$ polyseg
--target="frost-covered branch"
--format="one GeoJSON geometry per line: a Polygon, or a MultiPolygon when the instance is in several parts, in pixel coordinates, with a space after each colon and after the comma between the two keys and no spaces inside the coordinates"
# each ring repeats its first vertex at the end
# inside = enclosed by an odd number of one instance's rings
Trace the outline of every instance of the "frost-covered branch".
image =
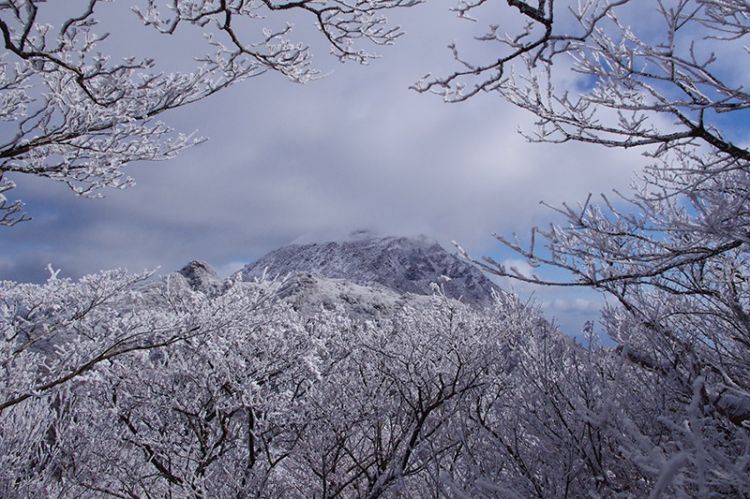
{"type": "MultiPolygon", "coordinates": [[[[736,480],[748,467],[727,464],[744,452],[723,438],[724,433],[746,441],[750,411],[750,300],[748,248],[750,231],[750,151],[747,147],[746,115],[750,106],[746,73],[736,69],[748,65],[747,37],[750,33],[750,4],[743,0],[660,0],[649,4],[627,0],[593,0],[574,3],[556,0],[491,2],[459,2],[458,15],[486,20],[488,4],[507,3],[504,13],[517,15],[518,28],[506,32],[493,23],[479,42],[496,48],[488,60],[475,60],[455,46],[453,52],[461,69],[444,77],[428,77],[416,85],[418,91],[437,93],[450,102],[462,101],[486,90],[537,116],[535,129],[524,133],[530,141],[560,143],[574,141],[618,149],[640,148],[649,160],[631,191],[586,198],[579,206],[551,207],[563,222],[532,230],[527,240],[496,235],[498,241],[530,262],[531,275],[489,258],[473,260],[486,271],[528,283],[566,287],[589,286],[606,292],[618,301],[604,310],[603,323],[609,336],[619,344],[615,352],[634,372],[658,386],[658,393],[675,397],[668,406],[652,409],[660,426],[654,434],[644,428],[643,414],[620,414],[626,423],[618,429],[625,457],[638,463],[653,497],[667,493],[702,496],[710,490],[736,491],[744,487],[736,480]],[[733,471],[721,478],[719,470],[725,465],[733,471]],[[663,436],[666,444],[653,444],[663,436]]],[[[620,388],[629,390],[635,380],[622,377],[620,388]]]]}
{"type": "MultiPolygon", "coordinates": [[[[134,2],[133,11],[142,24],[163,34],[166,45],[170,34],[193,29],[205,35],[207,52],[194,54],[194,69],[178,73],[165,69],[165,62],[151,57],[114,57],[107,54],[104,39],[122,43],[129,34],[102,27],[101,11],[111,7],[112,1],[94,0],[66,7],[68,15],[55,24],[47,20],[60,14],[52,3],[36,0],[9,0],[0,2],[0,32],[4,48],[0,56],[0,119],[5,123],[0,139],[0,175],[4,192],[13,185],[8,177],[41,176],[64,182],[78,195],[95,196],[104,188],[125,188],[134,182],[121,168],[132,162],[168,160],[203,139],[195,135],[177,133],[160,118],[173,109],[192,104],[241,81],[274,70],[294,82],[304,83],[322,75],[312,67],[310,49],[305,43],[293,41],[290,16],[297,12],[311,20],[331,44],[331,51],[337,58],[365,63],[376,55],[367,51],[362,42],[379,45],[390,44],[402,33],[380,13],[394,8],[414,6],[419,0],[389,0],[370,2],[342,0],[281,3],[264,0],[179,0],[134,2]]],[[[0,197],[0,224],[9,225],[25,219],[20,202],[12,202],[0,197]]]]}

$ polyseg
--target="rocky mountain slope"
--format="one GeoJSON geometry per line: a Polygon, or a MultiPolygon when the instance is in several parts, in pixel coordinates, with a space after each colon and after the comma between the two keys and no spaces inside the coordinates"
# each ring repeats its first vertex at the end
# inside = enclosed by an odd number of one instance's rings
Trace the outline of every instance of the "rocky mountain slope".
{"type": "MultiPolygon", "coordinates": [[[[277,294],[278,298],[289,302],[294,309],[306,316],[311,317],[323,310],[333,310],[339,307],[343,308],[350,317],[365,319],[375,319],[387,317],[405,306],[417,307],[426,306],[431,297],[421,295],[400,293],[376,284],[368,286],[357,284],[345,279],[328,278],[305,272],[298,272],[283,276],[284,281],[277,294]]],[[[207,263],[200,261],[192,261],[169,277],[171,285],[185,286],[209,296],[215,296],[222,293],[230,283],[226,281],[221,281],[217,274],[207,263]]],[[[242,282],[243,286],[255,286],[256,282],[242,282]]],[[[155,289],[164,284],[160,284],[155,284],[155,289]]]]}
{"type": "Polygon", "coordinates": [[[208,295],[218,294],[224,287],[224,283],[217,273],[208,263],[198,260],[193,260],[177,272],[182,276],[190,287],[195,291],[200,291],[208,295]]]}
{"type": "Polygon", "coordinates": [[[360,233],[348,240],[305,244],[292,244],[272,251],[255,262],[244,267],[240,272],[243,280],[249,281],[264,274],[284,276],[302,273],[312,277],[347,281],[360,286],[385,288],[398,294],[432,295],[434,283],[440,283],[448,297],[471,304],[482,305],[491,302],[492,293],[500,289],[478,270],[447,251],[435,241],[424,237],[413,238],[401,237],[380,237],[367,233],[360,233]]]}

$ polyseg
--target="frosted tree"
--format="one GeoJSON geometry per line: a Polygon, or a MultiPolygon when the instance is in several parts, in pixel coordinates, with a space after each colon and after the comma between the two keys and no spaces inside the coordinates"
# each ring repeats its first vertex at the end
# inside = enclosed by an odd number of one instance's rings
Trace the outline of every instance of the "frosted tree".
{"type": "Polygon", "coordinates": [[[450,300],[437,299],[421,308],[397,310],[392,316],[377,322],[369,322],[347,331],[347,341],[339,344],[341,361],[335,363],[322,379],[317,393],[312,401],[316,418],[300,451],[292,456],[288,465],[300,479],[298,489],[316,497],[405,495],[412,497],[435,497],[446,486],[441,481],[441,475],[448,472],[462,452],[461,437],[455,430],[460,420],[460,410],[470,404],[471,397],[488,386],[490,373],[500,374],[506,362],[496,334],[506,322],[491,324],[490,318],[450,300]]]}
{"type": "Polygon", "coordinates": [[[675,491],[662,471],[674,474],[697,458],[703,475],[680,479],[679,486],[690,495],[732,494],[747,490],[747,442],[732,428],[718,426],[713,416],[690,411],[688,425],[671,426],[673,416],[694,403],[679,390],[679,377],[664,374],[668,367],[648,369],[615,350],[589,345],[585,348],[561,334],[536,310],[503,293],[490,308],[476,309],[440,296],[420,299],[372,320],[349,318],[344,308],[301,314],[290,304],[274,299],[281,283],[224,283],[220,290],[196,291],[178,274],[159,280],[113,271],[74,281],[53,279],[44,285],[3,283],[0,325],[4,337],[0,422],[0,489],[4,495],[111,496],[173,495],[193,497],[216,496],[396,497],[483,496],[517,497],[645,496],[654,491],[675,491]]]}
{"type": "Polygon", "coordinates": [[[466,100],[481,92],[494,93],[537,116],[536,128],[524,132],[531,141],[559,143],[577,141],[613,148],[639,147],[650,160],[633,192],[602,195],[598,202],[590,197],[578,207],[555,207],[567,222],[532,231],[528,245],[498,235],[499,241],[527,258],[541,272],[528,277],[487,258],[477,262],[490,272],[538,284],[595,287],[615,297],[618,304],[605,310],[604,322],[610,335],[619,345],[617,352],[634,365],[656,377],[660,395],[671,401],[651,422],[622,431],[631,437],[632,457],[653,480],[653,496],[666,492],[691,495],[747,494],[745,455],[750,419],[750,307],[748,303],[748,202],[750,167],[745,125],[750,96],[747,92],[747,73],[736,69],[747,65],[750,6],[745,0],[660,0],[648,4],[627,0],[594,0],[574,3],[551,0],[497,2],[480,0],[460,2],[456,8],[460,17],[485,19],[494,13],[487,8],[497,3],[507,4],[503,13],[518,16],[520,30],[507,33],[493,22],[479,40],[496,48],[488,60],[476,60],[453,46],[460,69],[444,77],[428,77],[417,85],[419,91],[437,93],[450,102],[466,100]],[[546,265],[566,271],[571,279],[559,281],[543,277],[546,265]]]}
{"type": "Polygon", "coordinates": [[[3,449],[2,476],[4,495],[22,493],[29,495],[49,494],[52,489],[65,496],[75,491],[150,493],[170,486],[192,493],[203,488],[204,473],[216,473],[211,464],[226,468],[231,463],[248,463],[252,455],[242,455],[254,415],[258,418],[257,427],[273,433],[272,411],[283,411],[288,391],[277,392],[282,381],[291,378],[296,382],[315,365],[315,347],[306,336],[302,321],[282,306],[272,306],[272,300],[281,282],[251,284],[229,283],[220,295],[210,296],[193,290],[177,275],[158,282],[147,281],[148,276],[113,271],[85,277],[76,282],[53,277],[44,285],[4,283],[0,286],[0,318],[2,373],[0,396],[0,431],[3,449]],[[310,362],[299,365],[299,357],[308,356],[310,362]]]}
{"type": "Polygon", "coordinates": [[[230,312],[236,305],[219,298],[225,307],[214,317],[220,321],[208,333],[146,356],[130,356],[103,371],[100,379],[89,382],[87,396],[79,400],[76,409],[77,418],[92,432],[107,436],[90,442],[85,435],[66,444],[64,455],[86,449],[90,454],[76,466],[67,469],[68,478],[82,490],[108,490],[111,494],[213,496],[279,496],[291,483],[285,480],[283,469],[289,454],[296,450],[311,415],[307,400],[314,391],[325,350],[306,329],[304,319],[285,306],[257,309],[241,314],[230,312]]]}
{"type": "MultiPolygon", "coordinates": [[[[445,489],[485,495],[500,478],[515,494],[526,494],[529,475],[546,484],[564,483],[566,468],[539,465],[552,453],[554,463],[579,463],[585,444],[570,450],[564,445],[575,437],[564,432],[564,422],[580,430],[589,427],[568,404],[580,401],[580,387],[598,391],[603,385],[582,383],[570,374],[584,368],[575,358],[578,349],[534,312],[507,295],[490,310],[477,310],[439,296],[374,321],[352,320],[342,308],[304,317],[285,303],[272,300],[280,283],[227,283],[217,294],[193,291],[179,275],[151,281],[121,272],[107,272],[75,281],[53,279],[44,285],[4,283],[2,288],[3,380],[0,437],[4,453],[0,459],[3,494],[87,495],[274,496],[296,493],[312,497],[407,495],[432,498],[445,489]],[[526,438],[510,456],[502,438],[520,428],[507,422],[523,421],[526,438]],[[564,414],[557,417],[538,385],[558,388],[552,395],[564,414]],[[508,463],[520,457],[535,469],[524,473],[508,463]],[[538,418],[528,416],[529,407],[538,409],[538,418]]],[[[586,469],[568,488],[585,495],[593,481],[586,469]]]]}
{"type": "Polygon", "coordinates": [[[312,66],[308,45],[293,39],[291,19],[309,19],[329,44],[333,55],[344,61],[368,62],[373,56],[362,43],[381,45],[392,43],[401,33],[380,12],[414,5],[420,0],[387,0],[364,2],[349,0],[278,2],[271,0],[133,0],[131,13],[145,26],[166,36],[191,29],[205,35],[205,53],[196,54],[192,70],[172,73],[155,57],[115,57],[108,55],[106,42],[124,44],[131,35],[108,23],[109,31],[102,25],[100,12],[115,4],[108,0],[67,1],[64,7],[42,0],[0,0],[0,27],[4,48],[0,57],[0,119],[3,123],[0,142],[0,225],[11,225],[26,219],[21,201],[8,199],[8,193],[15,185],[13,178],[30,174],[65,182],[77,195],[92,196],[105,187],[124,188],[134,181],[121,169],[133,161],[155,161],[169,159],[202,139],[176,132],[160,119],[171,110],[194,103],[243,80],[274,70],[294,82],[304,83],[322,75],[312,66]]]}

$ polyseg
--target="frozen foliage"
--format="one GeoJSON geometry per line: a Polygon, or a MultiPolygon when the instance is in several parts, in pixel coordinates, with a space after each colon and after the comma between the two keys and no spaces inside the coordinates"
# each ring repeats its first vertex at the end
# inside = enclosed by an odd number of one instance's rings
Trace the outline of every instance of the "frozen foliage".
{"type": "Polygon", "coordinates": [[[336,58],[364,63],[373,57],[362,44],[390,44],[401,34],[398,28],[389,25],[381,13],[390,9],[414,5],[420,0],[380,0],[374,3],[349,0],[278,2],[271,0],[132,0],[130,14],[146,28],[164,35],[166,45],[168,35],[194,30],[205,37],[205,50],[194,55],[193,68],[182,72],[167,71],[165,62],[149,57],[115,57],[108,54],[105,39],[116,37],[123,46],[130,35],[125,23],[108,32],[100,23],[103,9],[112,8],[112,0],[66,0],[65,6],[44,0],[1,0],[0,5],[0,30],[5,48],[0,55],[0,121],[3,125],[0,143],[0,225],[11,225],[25,219],[21,202],[8,200],[5,193],[15,186],[9,175],[34,175],[65,182],[76,194],[89,196],[106,187],[125,188],[133,182],[121,169],[130,162],[167,160],[202,139],[175,132],[159,119],[170,110],[194,103],[243,80],[272,70],[298,83],[322,76],[311,65],[311,54],[305,43],[294,40],[291,18],[306,19],[316,26],[336,58]]]}
{"type": "MultiPolygon", "coordinates": [[[[749,236],[750,152],[747,148],[747,111],[750,106],[746,71],[750,30],[750,3],[744,0],[661,0],[649,3],[628,0],[555,1],[460,1],[456,11],[463,17],[492,15],[481,7],[499,3],[525,21],[516,32],[504,33],[492,22],[480,42],[496,47],[489,61],[469,61],[456,46],[453,51],[462,68],[446,77],[426,78],[417,89],[435,92],[451,101],[464,100],[488,90],[537,115],[536,129],[527,135],[532,141],[553,142],[579,141],[612,148],[641,147],[650,162],[631,192],[586,199],[580,206],[556,208],[567,223],[532,230],[528,245],[498,235],[499,241],[524,256],[539,273],[524,276],[488,258],[477,262],[490,272],[537,284],[595,287],[616,298],[602,318],[608,333],[619,345],[615,352],[631,363],[632,375],[649,385],[654,406],[632,399],[637,412],[613,410],[620,432],[619,453],[652,481],[651,496],[747,496],[750,471],[746,448],[750,426],[750,298],[748,250],[749,236]],[[567,272],[569,280],[550,279],[544,271],[551,267],[567,272]]],[[[636,391],[631,378],[623,378],[620,389],[636,391]]]]}
{"type": "Polygon", "coordinates": [[[304,272],[326,277],[346,280],[365,286],[379,285],[397,292],[424,295],[433,295],[433,285],[440,282],[447,297],[473,304],[489,304],[492,300],[492,294],[500,290],[476,268],[448,252],[435,241],[424,237],[413,238],[401,237],[381,237],[366,233],[360,232],[348,240],[285,246],[269,253],[240,271],[243,279],[250,279],[266,272],[273,276],[304,272]]]}
{"type": "MultiPolygon", "coordinates": [[[[681,379],[650,358],[588,344],[584,348],[558,332],[533,309],[502,293],[488,308],[471,307],[440,294],[420,297],[418,307],[405,302],[369,319],[354,316],[341,305],[296,311],[289,288],[286,282],[228,280],[218,292],[195,291],[179,273],[158,281],[114,270],[75,281],[52,279],[42,286],[5,282],[0,286],[3,377],[0,388],[0,496],[129,497],[547,497],[744,496],[750,491],[750,438],[732,409],[743,409],[740,394],[713,391],[703,375],[683,390],[681,379]],[[710,411],[710,403],[727,409],[710,411]]],[[[366,287],[352,285],[343,289],[366,295],[366,287]]],[[[372,296],[385,296],[382,289],[371,289],[372,296]]]]}
{"type": "MultiPolygon", "coordinates": [[[[618,346],[604,349],[591,337],[583,347],[560,335],[539,313],[502,292],[479,308],[453,299],[484,290],[454,259],[430,243],[392,238],[289,247],[224,283],[200,262],[160,281],[122,271],[103,272],[77,281],[58,279],[55,270],[45,285],[0,282],[0,496],[49,497],[111,496],[120,497],[750,497],[750,332],[747,206],[749,152],[721,127],[719,116],[746,111],[750,101],[730,66],[745,57],[750,7],[744,0],[661,0],[652,4],[654,16],[634,10],[635,1],[582,1],[570,12],[552,0],[503,2],[527,21],[520,33],[504,37],[494,25],[482,40],[508,52],[483,65],[464,61],[464,69],[447,78],[423,82],[422,87],[458,101],[485,89],[494,91],[540,116],[538,140],[592,142],[611,147],[647,146],[653,161],[635,195],[560,210],[569,223],[533,233],[529,246],[499,238],[544,272],[543,263],[572,273],[573,279],[556,284],[593,286],[617,298],[603,314],[603,325],[618,346]],[[280,274],[315,271],[327,276],[298,275],[288,282],[248,279],[273,263],[280,274]],[[353,313],[357,305],[387,304],[383,314],[353,313]],[[568,89],[564,71],[570,67],[587,78],[568,89]],[[424,280],[439,282],[432,297],[425,293],[424,280]],[[423,294],[418,300],[395,298],[404,291],[423,294]],[[628,17],[644,23],[631,28],[628,17]]],[[[18,142],[7,146],[30,156],[2,163],[46,167],[67,157],[68,146],[91,162],[110,156],[96,141],[113,139],[112,159],[119,161],[118,129],[145,145],[161,128],[139,113],[106,129],[83,128],[80,135],[54,135],[58,118],[106,117],[138,96],[119,97],[132,86],[128,67],[111,72],[108,60],[93,56],[90,13],[70,21],[57,39],[34,24],[37,2],[0,2],[8,58],[20,57],[3,91],[1,117],[21,126],[18,142]],[[31,111],[23,78],[63,78],[70,110],[31,111]],[[83,60],[59,58],[69,47],[66,36],[83,45],[83,60]],[[55,38],[59,50],[43,55],[55,38]],[[113,97],[101,113],[91,111],[113,97]]],[[[174,0],[171,17],[160,20],[152,2],[140,12],[145,23],[167,32],[192,22],[202,29],[250,11],[300,9],[324,21],[334,19],[345,38],[381,33],[364,13],[395,3],[296,2],[287,4],[174,0]]],[[[101,174],[91,188],[117,181],[117,170],[78,168],[63,162],[59,173],[73,172],[73,187],[101,174]]],[[[486,270],[537,283],[555,284],[541,275],[521,275],[485,259],[486,270]]],[[[459,3],[458,13],[467,18],[492,0],[459,3]]],[[[272,32],[248,64],[266,64],[261,51],[277,41],[272,32]]],[[[338,32],[323,30],[336,48],[338,32]]],[[[41,99],[60,97],[53,86],[41,99]]],[[[16,209],[1,197],[7,214],[16,209]]]]}

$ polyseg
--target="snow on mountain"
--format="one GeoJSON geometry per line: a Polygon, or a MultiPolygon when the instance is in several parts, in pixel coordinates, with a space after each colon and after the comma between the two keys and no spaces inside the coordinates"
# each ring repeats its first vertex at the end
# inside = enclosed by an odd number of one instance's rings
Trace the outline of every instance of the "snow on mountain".
{"type": "Polygon", "coordinates": [[[290,302],[294,308],[306,316],[313,316],[322,310],[332,310],[338,307],[343,308],[350,317],[368,319],[375,319],[389,316],[405,306],[418,307],[424,306],[430,298],[425,296],[399,293],[387,288],[377,285],[366,286],[357,284],[345,279],[328,278],[303,272],[289,275],[288,280],[282,288],[279,297],[290,302]]]}
{"type": "MultiPolygon", "coordinates": [[[[417,307],[426,306],[431,297],[419,295],[400,293],[378,284],[360,285],[345,279],[328,278],[305,272],[298,272],[279,277],[284,281],[278,291],[277,297],[291,304],[293,308],[309,318],[324,310],[333,310],[340,307],[344,309],[348,316],[370,320],[389,316],[405,306],[417,307]]],[[[222,293],[230,283],[221,281],[214,269],[204,262],[193,261],[158,283],[150,284],[146,286],[157,291],[169,281],[169,286],[186,286],[194,291],[201,292],[209,296],[215,296],[222,293]]],[[[256,286],[255,279],[250,279],[240,284],[244,286],[256,286]]],[[[158,291],[153,298],[158,301],[161,297],[158,291]]]]}
{"type": "Polygon", "coordinates": [[[440,283],[447,297],[471,304],[488,304],[499,289],[477,269],[447,251],[435,241],[425,237],[380,237],[364,232],[357,232],[347,240],[318,243],[293,244],[276,249],[240,270],[242,280],[249,281],[266,274],[272,276],[283,276],[303,273],[330,279],[345,280],[360,286],[386,288],[398,294],[430,295],[434,293],[433,283],[440,283]]]}
{"type": "Polygon", "coordinates": [[[224,283],[217,273],[208,263],[197,260],[193,260],[177,272],[182,276],[190,287],[195,291],[200,291],[208,295],[212,295],[220,293],[224,288],[224,283]]]}

